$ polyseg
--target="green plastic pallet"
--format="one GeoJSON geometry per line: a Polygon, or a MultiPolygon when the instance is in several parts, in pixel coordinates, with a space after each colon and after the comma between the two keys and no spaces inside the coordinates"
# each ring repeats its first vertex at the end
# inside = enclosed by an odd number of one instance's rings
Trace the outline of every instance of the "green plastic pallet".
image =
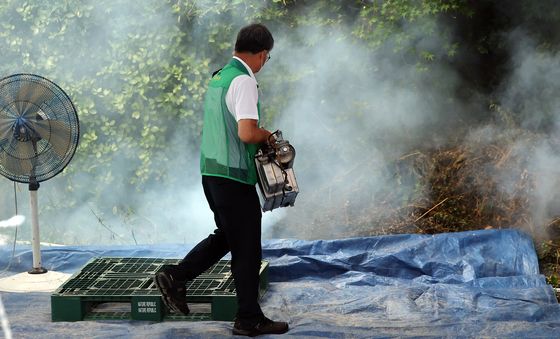
{"type": "MultiPolygon", "coordinates": [[[[107,257],[92,259],[51,295],[52,321],[111,320],[187,321],[216,320],[232,321],[237,309],[236,293],[229,260],[221,260],[197,278],[186,283],[187,299],[192,312],[188,315],[168,313],[161,299],[161,295],[153,281],[154,275],[165,265],[177,264],[181,259],[141,258],[124,258],[107,257]]],[[[264,294],[268,285],[268,262],[262,261],[260,273],[260,297],[264,294]]]]}

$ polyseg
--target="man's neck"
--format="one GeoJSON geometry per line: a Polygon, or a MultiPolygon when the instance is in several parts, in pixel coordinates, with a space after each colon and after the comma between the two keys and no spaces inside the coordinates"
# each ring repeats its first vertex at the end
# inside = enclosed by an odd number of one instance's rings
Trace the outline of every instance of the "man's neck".
{"type": "Polygon", "coordinates": [[[258,58],[255,54],[249,53],[244,53],[234,52],[233,56],[234,56],[242,60],[250,68],[253,73],[256,73],[256,69],[260,69],[260,66],[258,58]]]}

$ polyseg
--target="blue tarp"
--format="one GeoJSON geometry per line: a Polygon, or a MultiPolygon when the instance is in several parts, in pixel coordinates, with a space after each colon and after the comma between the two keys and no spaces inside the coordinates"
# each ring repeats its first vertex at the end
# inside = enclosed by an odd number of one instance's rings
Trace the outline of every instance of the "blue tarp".
{"type": "MultiPolygon", "coordinates": [[[[266,240],[263,246],[263,255],[270,263],[270,287],[262,302],[263,309],[269,317],[289,322],[291,330],[285,336],[342,338],[475,336],[492,337],[537,337],[556,338],[560,336],[560,308],[553,289],[539,273],[537,257],[531,238],[518,230],[489,230],[433,235],[396,235],[324,241],[266,240]]],[[[39,293],[1,293],[14,335],[19,338],[108,337],[130,338],[230,337],[231,322],[173,322],[155,323],[135,321],[85,321],[73,323],[50,323],[50,295],[39,293]]],[[[48,269],[71,273],[76,271],[94,256],[181,258],[190,247],[181,245],[119,247],[70,246],[42,248],[43,265],[48,269]]],[[[29,248],[18,248],[11,266],[11,273],[25,271],[31,266],[32,256],[29,248]]],[[[11,247],[0,248],[0,268],[5,267],[11,255],[11,247]]]]}

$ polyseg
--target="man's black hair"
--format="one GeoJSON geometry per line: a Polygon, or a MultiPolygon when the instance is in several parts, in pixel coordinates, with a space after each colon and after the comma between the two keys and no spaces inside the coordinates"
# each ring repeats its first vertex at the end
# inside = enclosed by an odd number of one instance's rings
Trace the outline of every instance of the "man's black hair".
{"type": "Polygon", "coordinates": [[[235,52],[250,52],[254,54],[265,50],[269,51],[273,49],[274,41],[272,35],[265,25],[255,23],[244,27],[239,31],[235,45],[235,52]]]}

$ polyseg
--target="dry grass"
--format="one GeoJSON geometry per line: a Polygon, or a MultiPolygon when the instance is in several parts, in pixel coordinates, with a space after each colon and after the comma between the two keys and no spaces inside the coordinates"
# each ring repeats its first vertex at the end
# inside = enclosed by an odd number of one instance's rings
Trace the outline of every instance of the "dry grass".
{"type": "MultiPolygon", "coordinates": [[[[538,138],[526,132],[517,131],[493,137],[491,142],[474,138],[460,145],[446,148],[412,152],[400,158],[395,165],[395,175],[403,181],[416,180],[418,189],[403,202],[399,191],[388,192],[387,197],[371,212],[358,217],[357,233],[361,235],[376,235],[382,233],[422,233],[429,234],[484,229],[517,228],[524,230],[533,237],[540,261],[541,271],[553,286],[560,287],[560,215],[556,214],[560,209],[555,203],[560,200],[553,199],[540,214],[535,213],[536,208],[535,185],[537,177],[543,173],[536,173],[530,163],[530,155],[531,145],[535,145],[538,138]],[[374,223],[382,224],[383,228],[368,229],[366,225],[374,223]],[[521,140],[526,147],[521,150],[515,146],[521,140]]],[[[560,185],[560,177],[551,185],[560,185]]]]}

